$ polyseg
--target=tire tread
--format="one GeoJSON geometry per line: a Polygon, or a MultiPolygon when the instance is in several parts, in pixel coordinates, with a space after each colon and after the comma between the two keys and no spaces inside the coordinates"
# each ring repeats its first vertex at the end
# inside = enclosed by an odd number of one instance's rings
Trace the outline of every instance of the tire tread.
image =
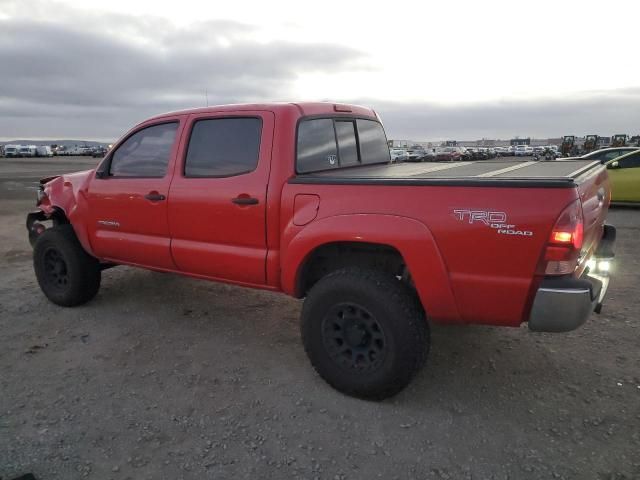
{"type": "Polygon", "coordinates": [[[424,364],[429,350],[430,333],[423,309],[415,293],[407,286],[388,273],[371,269],[358,267],[346,267],[330,273],[318,281],[310,291],[303,307],[301,322],[302,342],[314,368],[324,380],[338,390],[352,396],[374,400],[381,400],[395,395],[407,386],[424,364]],[[390,309],[396,313],[394,320],[401,332],[399,337],[405,340],[401,346],[401,352],[397,352],[400,360],[394,370],[395,374],[381,382],[369,385],[350,385],[342,379],[339,371],[327,372],[315,354],[316,347],[314,343],[322,340],[314,339],[313,323],[322,320],[311,316],[318,302],[322,302],[334,292],[336,287],[344,284],[351,285],[362,290],[373,298],[382,297],[390,309]]]}

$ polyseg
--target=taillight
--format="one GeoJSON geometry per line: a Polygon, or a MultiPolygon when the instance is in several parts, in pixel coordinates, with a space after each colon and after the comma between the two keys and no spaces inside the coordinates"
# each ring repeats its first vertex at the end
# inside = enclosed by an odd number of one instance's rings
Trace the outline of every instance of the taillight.
{"type": "Polygon", "coordinates": [[[551,232],[545,255],[546,265],[545,274],[550,275],[561,275],[570,274],[574,272],[577,266],[584,238],[584,222],[580,200],[577,199],[567,207],[566,207],[557,220],[551,232]]]}

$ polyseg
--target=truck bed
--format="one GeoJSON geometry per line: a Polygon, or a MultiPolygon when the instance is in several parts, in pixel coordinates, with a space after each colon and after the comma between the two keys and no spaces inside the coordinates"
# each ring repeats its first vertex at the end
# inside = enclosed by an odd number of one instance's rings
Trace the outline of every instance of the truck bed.
{"type": "Polygon", "coordinates": [[[476,161],[381,164],[338,169],[306,174],[300,174],[290,180],[290,183],[321,184],[372,184],[480,186],[539,187],[562,188],[574,187],[579,183],[578,178],[599,165],[599,161],[587,160],[544,161],[513,160],[509,161],[476,161]]]}

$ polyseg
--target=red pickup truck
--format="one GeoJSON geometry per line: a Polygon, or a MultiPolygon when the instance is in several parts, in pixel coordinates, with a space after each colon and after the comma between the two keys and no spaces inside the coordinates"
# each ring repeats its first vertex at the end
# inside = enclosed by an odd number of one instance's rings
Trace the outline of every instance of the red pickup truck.
{"type": "Polygon", "coordinates": [[[511,161],[455,162],[419,164],[391,163],[384,129],[375,111],[358,106],[316,103],[217,106],[165,114],[143,122],[127,132],[95,169],[41,180],[36,211],[28,215],[27,226],[34,249],[34,268],[41,290],[55,304],[71,307],[91,300],[98,292],[103,268],[123,264],[286,293],[305,300],[301,317],[302,341],[313,365],[325,380],[339,390],[358,397],[379,399],[394,395],[409,383],[429,353],[429,323],[480,324],[516,327],[527,321],[530,330],[558,332],[575,329],[600,308],[606,292],[616,230],[605,222],[611,195],[606,169],[598,161],[578,160],[551,162],[511,161]]]}

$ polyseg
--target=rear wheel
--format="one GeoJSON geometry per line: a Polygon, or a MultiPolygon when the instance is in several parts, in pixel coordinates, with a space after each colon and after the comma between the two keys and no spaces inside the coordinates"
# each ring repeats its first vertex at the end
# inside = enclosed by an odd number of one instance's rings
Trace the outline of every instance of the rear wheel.
{"type": "Polygon", "coordinates": [[[49,300],[58,305],[65,306],[75,306],[85,303],[93,298],[99,290],[101,278],[101,269],[98,260],[86,253],[79,242],[71,225],[64,224],[45,230],[38,238],[34,247],[34,270],[41,290],[49,300]]]}
{"type": "Polygon", "coordinates": [[[304,346],[312,364],[322,378],[339,391],[356,397],[380,400],[394,395],[407,386],[423,364],[429,349],[429,330],[421,307],[414,293],[391,274],[361,268],[346,268],[332,273],[321,279],[310,291],[303,307],[301,327],[304,346]]]}

